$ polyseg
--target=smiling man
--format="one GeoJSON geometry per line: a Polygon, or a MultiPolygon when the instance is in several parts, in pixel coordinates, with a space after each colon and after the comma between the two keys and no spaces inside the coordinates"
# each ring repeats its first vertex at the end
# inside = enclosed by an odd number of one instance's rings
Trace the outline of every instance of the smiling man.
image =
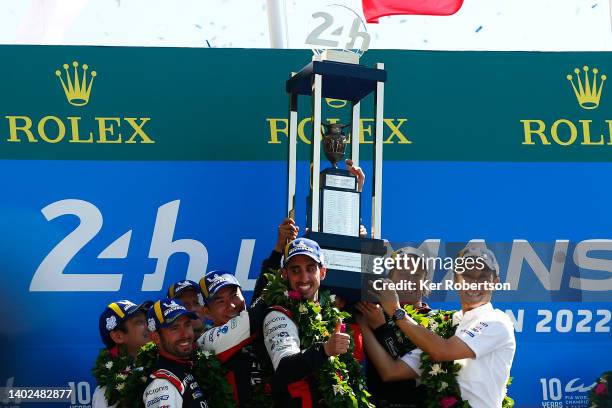
{"type": "Polygon", "coordinates": [[[151,338],[158,348],[159,354],[158,361],[151,375],[143,396],[144,405],[148,408],[189,408],[193,407],[202,408],[208,407],[207,401],[192,373],[193,362],[191,358],[195,339],[192,322],[199,318],[196,314],[187,310],[181,302],[175,299],[166,298],[155,302],[147,314],[148,326],[151,333],[151,338]]]}
{"type": "Polygon", "coordinates": [[[180,300],[187,310],[195,313],[200,318],[191,322],[195,333],[196,339],[203,333],[204,329],[203,319],[205,315],[204,310],[204,302],[200,287],[196,282],[189,280],[182,280],[176,282],[169,287],[168,292],[168,298],[180,300]]]}
{"type": "Polygon", "coordinates": [[[420,361],[422,352],[426,352],[435,361],[454,361],[462,366],[457,378],[462,398],[468,402],[472,408],[484,408],[501,407],[506,391],[506,386],[513,360],[516,346],[513,325],[505,313],[493,307],[491,303],[492,291],[484,288],[489,284],[499,282],[499,266],[493,253],[481,244],[469,244],[459,254],[459,258],[473,258],[482,262],[472,262],[473,267],[467,268],[460,273],[455,270],[455,283],[477,284],[473,288],[458,291],[461,302],[461,311],[454,314],[453,319],[458,325],[454,336],[448,339],[443,338],[415,323],[400,306],[397,295],[394,291],[378,292],[379,302],[386,313],[393,317],[397,326],[418,348],[396,360],[392,359],[380,345],[365,322],[362,326],[364,341],[368,355],[385,381],[418,378],[422,373],[420,361]]]}
{"type": "MultiPolygon", "coordinates": [[[[283,407],[309,407],[318,406],[317,386],[314,375],[330,357],[348,352],[351,337],[337,328],[327,341],[314,343],[308,348],[302,347],[298,328],[290,312],[278,306],[270,309],[265,317],[263,326],[265,346],[274,369],[273,386],[273,394],[276,406],[283,407]]],[[[327,272],[319,245],[314,241],[299,237],[286,245],[282,265],[282,275],[288,282],[290,289],[299,293],[303,299],[317,301],[320,284],[327,272]]]]}
{"type": "MultiPolygon", "coordinates": [[[[148,342],[150,341],[150,334],[146,322],[146,316],[147,310],[152,302],[148,301],[138,305],[128,300],[119,300],[109,304],[104,310],[99,318],[99,329],[101,338],[112,359],[113,364],[118,364],[117,359],[122,353],[126,353],[130,356],[132,360],[135,359],[139,349],[148,342]]],[[[109,404],[107,397],[107,387],[99,383],[104,380],[97,377],[98,385],[94,392],[92,399],[92,408],[99,408],[116,407],[116,402],[109,404]]]]}
{"type": "Polygon", "coordinates": [[[264,315],[267,309],[261,298],[254,300],[250,307],[246,308],[240,284],[233,274],[220,270],[208,272],[200,281],[200,287],[205,299],[205,312],[213,322],[215,327],[207,331],[197,341],[201,349],[214,352],[227,371],[227,378],[233,389],[235,401],[238,407],[248,407],[257,392],[254,387],[264,382],[262,375],[261,360],[260,356],[265,354],[260,333],[264,315]]]}

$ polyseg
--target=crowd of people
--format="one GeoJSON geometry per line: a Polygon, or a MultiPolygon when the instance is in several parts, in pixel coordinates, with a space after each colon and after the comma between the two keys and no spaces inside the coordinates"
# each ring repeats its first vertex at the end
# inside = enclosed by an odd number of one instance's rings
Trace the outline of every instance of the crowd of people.
{"type": "MultiPolygon", "coordinates": [[[[303,408],[336,405],[362,407],[426,407],[433,398],[438,398],[442,407],[494,408],[502,406],[515,350],[514,329],[507,316],[491,304],[492,291],[460,290],[461,310],[451,314],[441,313],[423,301],[427,293],[420,289],[399,294],[391,290],[371,290],[375,302],[360,301],[351,306],[352,316],[347,311],[347,301],[320,290],[328,271],[322,251],[315,241],[298,237],[299,229],[292,219],[285,219],[279,226],[276,246],[263,264],[250,304],[246,302],[240,283],[233,274],[221,270],[209,272],[197,282],[182,280],[169,286],[166,298],[138,304],[123,299],[110,303],[99,317],[99,328],[104,347],[94,373],[99,383],[94,393],[93,408],[117,406],[174,407],[214,407],[220,404],[211,394],[227,388],[229,405],[240,407],[270,406],[303,408]],[[142,383],[137,396],[126,393],[132,383],[116,383],[108,379],[110,372],[120,379],[137,374],[142,383]],[[222,369],[202,375],[201,361],[217,361],[222,369]],[[139,357],[148,344],[154,344],[148,350],[148,366],[142,367],[144,358],[139,357]],[[453,331],[443,333],[437,326],[453,331]]],[[[499,267],[493,253],[484,246],[468,246],[458,256],[485,259],[484,265],[454,275],[457,282],[499,282],[499,267]]],[[[385,278],[394,282],[406,279],[418,281],[429,273],[424,267],[413,270],[391,270],[385,278]]],[[[406,247],[393,252],[393,256],[423,256],[419,249],[406,247]]]]}

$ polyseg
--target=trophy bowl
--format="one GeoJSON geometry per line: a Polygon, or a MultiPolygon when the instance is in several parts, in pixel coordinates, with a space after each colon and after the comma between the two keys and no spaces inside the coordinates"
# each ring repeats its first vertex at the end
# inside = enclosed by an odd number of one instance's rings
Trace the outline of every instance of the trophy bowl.
{"type": "Polygon", "coordinates": [[[335,123],[329,124],[322,123],[325,132],[322,136],[324,147],[324,153],[334,168],[337,168],[337,163],[343,160],[345,155],[346,147],[348,143],[348,137],[344,132],[344,130],[351,125],[347,124],[335,123]]]}

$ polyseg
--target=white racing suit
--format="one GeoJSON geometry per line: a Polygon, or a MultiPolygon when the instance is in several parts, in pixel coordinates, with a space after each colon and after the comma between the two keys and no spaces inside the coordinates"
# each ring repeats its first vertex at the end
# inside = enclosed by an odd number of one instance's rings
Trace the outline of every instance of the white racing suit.
{"type": "Polygon", "coordinates": [[[234,397],[239,407],[247,406],[253,395],[253,387],[264,382],[261,365],[262,356],[265,357],[265,351],[261,338],[261,327],[267,308],[261,299],[257,299],[248,310],[243,310],[239,315],[231,319],[224,325],[212,328],[204,333],[197,341],[201,349],[207,351],[213,351],[223,366],[228,372],[226,377],[233,389],[234,397]]]}
{"type": "Polygon", "coordinates": [[[272,383],[272,388],[275,406],[286,408],[298,407],[302,408],[317,407],[318,403],[317,385],[313,376],[328,359],[323,347],[323,342],[315,343],[305,349],[301,349],[299,332],[290,312],[278,306],[269,309],[264,321],[263,329],[264,341],[266,348],[274,369],[274,375],[272,383]]]}

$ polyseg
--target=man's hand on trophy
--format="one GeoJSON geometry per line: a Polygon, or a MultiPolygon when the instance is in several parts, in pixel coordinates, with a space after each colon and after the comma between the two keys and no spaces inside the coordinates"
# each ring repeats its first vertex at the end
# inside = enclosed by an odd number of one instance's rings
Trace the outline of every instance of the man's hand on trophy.
{"type": "Polygon", "coordinates": [[[299,231],[299,226],[296,225],[294,220],[290,218],[285,218],[282,222],[278,227],[277,237],[277,241],[275,246],[274,251],[282,253],[285,246],[289,241],[296,239],[299,231]]]}
{"type": "Polygon", "coordinates": [[[391,289],[395,283],[388,279],[377,279],[369,284],[371,285],[368,291],[368,298],[373,299],[377,299],[382,308],[387,315],[392,316],[395,311],[400,307],[399,298],[395,290],[391,289]]]}
{"type": "Polygon", "coordinates": [[[361,167],[357,166],[353,166],[353,161],[350,159],[346,159],[345,162],[347,170],[357,177],[358,187],[358,192],[361,192],[365,181],[365,174],[361,168],[361,167]]]}
{"type": "Polygon", "coordinates": [[[386,321],[382,308],[378,304],[367,302],[359,302],[355,304],[355,308],[360,312],[362,317],[364,318],[363,322],[367,324],[371,329],[375,329],[383,325],[386,321]]]}
{"type": "Polygon", "coordinates": [[[342,331],[344,326],[341,320],[338,320],[335,327],[334,331],[330,338],[325,342],[323,346],[325,351],[328,356],[336,356],[347,352],[350,344],[350,336],[342,331]]]}

